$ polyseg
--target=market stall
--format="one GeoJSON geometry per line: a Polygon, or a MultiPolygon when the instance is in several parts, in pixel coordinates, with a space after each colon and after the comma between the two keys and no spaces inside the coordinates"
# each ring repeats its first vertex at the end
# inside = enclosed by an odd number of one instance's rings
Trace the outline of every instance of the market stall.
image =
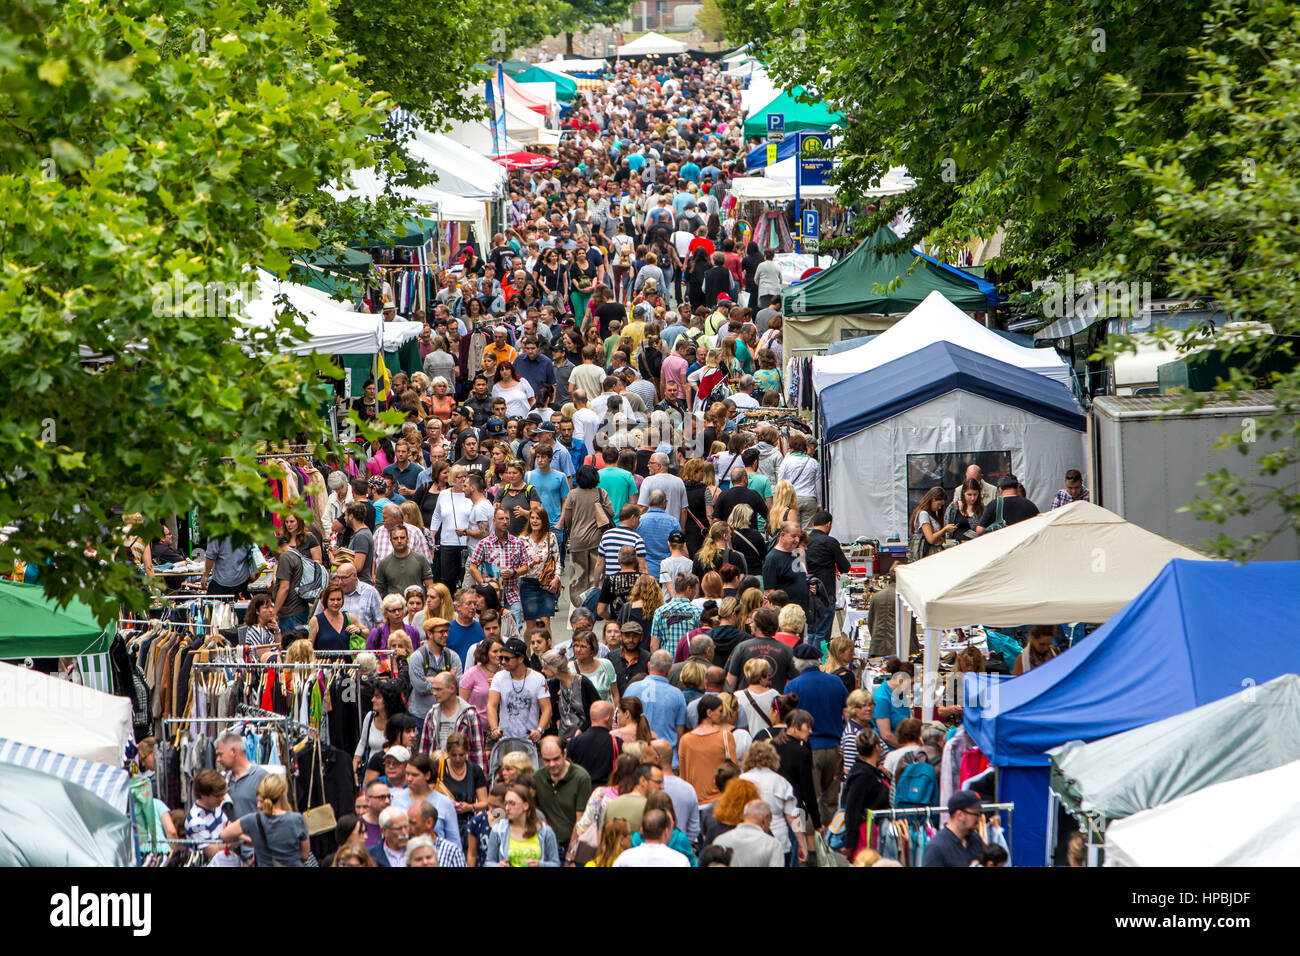
{"type": "Polygon", "coordinates": [[[1111,823],[1170,802],[1215,784],[1257,774],[1300,760],[1300,675],[1286,674],[1200,707],[1086,744],[1071,742],[1050,750],[1053,790],[1060,796],[1063,807],[1079,819],[1092,844],[1105,832],[1111,823]]]}
{"type": "Polygon", "coordinates": [[[129,699],[49,676],[24,667],[0,662],[0,700],[7,702],[0,710],[0,738],[115,767],[122,766],[127,746],[134,740],[131,703],[129,699]]]}
{"type": "Polygon", "coordinates": [[[0,867],[117,867],[133,865],[132,822],[127,814],[114,808],[90,790],[68,779],[36,769],[0,761],[0,791],[6,795],[0,806],[0,867]]]}
{"type": "Polygon", "coordinates": [[[112,624],[104,628],[87,605],[74,599],[61,609],[47,597],[42,586],[0,580],[0,661],[51,658],[73,658],[82,683],[111,694],[114,689],[107,653],[114,633],[112,624]]]}
{"type": "MultiPolygon", "coordinates": [[[[967,584],[983,583],[987,595],[982,601],[963,584],[964,601],[925,600],[923,593],[936,590],[939,555],[899,571],[899,597],[921,603],[917,616],[928,627],[957,617],[984,620],[999,614],[999,597],[1008,598],[1003,623],[1018,615],[1040,623],[1110,619],[1086,640],[1021,677],[999,681],[992,675],[966,675],[965,729],[999,772],[999,798],[1016,800],[1021,837],[1013,863],[1043,866],[1051,847],[1050,827],[1056,819],[1049,798],[1049,750],[1071,741],[1090,741],[1153,723],[1300,669],[1300,648],[1292,634],[1300,608],[1300,562],[1260,562],[1241,565],[1174,558],[1143,588],[1150,573],[1143,563],[1157,555],[1157,541],[1172,549],[1179,546],[1121,521],[1118,526],[1063,541],[1046,553],[1026,541],[1025,558],[1004,561],[1002,573],[972,577],[967,584]],[[1127,588],[1140,591],[1120,610],[1106,603],[1127,588]],[[1096,605],[1087,605],[1094,589],[1098,592],[1096,605]],[[1037,578],[1030,592],[1021,585],[1037,578]]],[[[990,535],[990,540],[1006,536],[1042,519],[1031,519],[990,535]]],[[[1077,502],[1054,514],[1080,509],[1103,510],[1077,502]]]]}
{"type": "Polygon", "coordinates": [[[519,83],[528,83],[549,82],[554,85],[556,95],[561,102],[570,103],[575,99],[578,89],[578,83],[565,72],[553,68],[552,63],[531,64],[527,69],[513,74],[514,80],[519,83]]]}
{"type": "Polygon", "coordinates": [[[812,364],[814,388],[818,391],[868,370],[876,368],[938,342],[948,342],[991,359],[1044,376],[1068,388],[1071,381],[1070,368],[1062,357],[1052,348],[1028,348],[1015,344],[972,318],[946,298],[942,292],[934,290],[917,307],[884,332],[870,337],[857,346],[832,355],[813,357],[812,364]]]}
{"type": "Polygon", "coordinates": [[[656,32],[650,31],[630,42],[617,47],[617,55],[620,59],[645,57],[678,55],[687,51],[687,44],[670,38],[656,32]]]}
{"type": "MultiPolygon", "coordinates": [[[[980,463],[992,481],[1003,474],[1016,474],[1041,510],[1048,508],[1064,471],[1086,465],[1086,417],[1064,384],[942,340],[816,391],[828,504],[841,536],[908,540],[911,513],[929,488],[941,484],[952,496],[969,463],[980,463]]],[[[969,618],[961,623],[982,623],[980,618],[969,618]]]]}
{"type": "Polygon", "coordinates": [[[1267,771],[1219,783],[1115,823],[1107,832],[1107,865],[1132,867],[1147,866],[1174,867],[1294,867],[1300,859],[1300,828],[1294,824],[1300,809],[1300,760],[1267,771]],[[1206,826],[1209,821],[1217,821],[1222,825],[1206,826]]]}
{"type": "Polygon", "coordinates": [[[783,91],[759,107],[751,109],[743,123],[743,131],[746,138],[765,136],[767,129],[767,117],[772,114],[782,114],[784,118],[784,130],[787,135],[803,131],[822,132],[845,124],[845,115],[841,112],[834,111],[799,85],[791,89],[783,91]]]}
{"type": "Polygon", "coordinates": [[[898,316],[916,309],[932,291],[938,291],[957,308],[973,313],[991,310],[990,294],[992,285],[975,276],[930,262],[911,250],[881,254],[880,249],[898,242],[900,236],[884,225],[875,234],[829,268],[805,280],[782,288],[783,340],[789,381],[789,367],[799,353],[823,347],[829,342],[884,330],[895,324],[898,316]]]}

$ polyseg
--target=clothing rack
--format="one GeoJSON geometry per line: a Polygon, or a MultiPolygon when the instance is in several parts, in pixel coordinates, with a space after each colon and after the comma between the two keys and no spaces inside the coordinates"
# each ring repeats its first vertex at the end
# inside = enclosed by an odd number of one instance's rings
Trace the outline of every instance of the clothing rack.
{"type": "MultiPolygon", "coordinates": [[[[881,817],[915,816],[945,814],[949,812],[946,807],[925,807],[921,808],[878,810],[871,811],[874,816],[881,817]]],[[[1016,805],[1012,803],[992,803],[982,804],[981,813],[988,812],[1014,811],[1016,805]]]]}
{"type": "Polygon", "coordinates": [[[362,648],[363,649],[331,650],[315,650],[314,653],[317,657],[324,656],[339,656],[358,655],[364,653],[368,653],[378,655],[391,655],[397,653],[394,649],[379,649],[369,650],[362,648]]]}
{"type": "MultiPolygon", "coordinates": [[[[237,601],[236,595],[216,594],[212,594],[196,592],[183,594],[157,596],[154,600],[158,602],[168,602],[170,601],[181,602],[193,600],[212,600],[237,601]]],[[[152,606],[160,606],[156,604],[152,606]]]]}
{"type": "Polygon", "coordinates": [[[187,622],[183,621],[174,621],[162,618],[149,619],[147,622],[133,619],[122,618],[117,621],[118,628],[149,627],[161,623],[165,623],[178,629],[191,629],[197,631],[207,630],[214,631],[223,630],[221,626],[212,624],[187,622]]]}

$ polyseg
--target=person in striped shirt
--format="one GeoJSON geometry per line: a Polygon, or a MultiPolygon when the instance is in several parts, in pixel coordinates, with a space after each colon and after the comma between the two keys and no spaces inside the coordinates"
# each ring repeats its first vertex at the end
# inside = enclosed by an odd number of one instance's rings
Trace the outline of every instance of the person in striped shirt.
{"type": "Polygon", "coordinates": [[[619,524],[604,533],[598,548],[594,577],[598,580],[603,577],[607,568],[617,568],[619,564],[618,557],[620,548],[628,545],[635,549],[637,557],[637,570],[641,573],[647,573],[645,544],[637,530],[640,518],[640,511],[636,504],[628,503],[623,506],[618,514],[619,524]]]}

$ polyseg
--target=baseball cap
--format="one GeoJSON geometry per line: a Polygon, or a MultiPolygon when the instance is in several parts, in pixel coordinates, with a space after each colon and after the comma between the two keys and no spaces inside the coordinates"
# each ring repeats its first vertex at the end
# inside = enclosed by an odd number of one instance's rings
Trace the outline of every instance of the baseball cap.
{"type": "Polygon", "coordinates": [[[524,420],[527,421],[531,421],[540,424],[543,420],[543,416],[539,411],[533,410],[528,413],[524,420]]]}
{"type": "Polygon", "coordinates": [[[409,749],[400,745],[395,745],[385,750],[385,759],[392,759],[400,763],[407,763],[411,758],[411,753],[409,749]]]}
{"type": "Polygon", "coordinates": [[[516,657],[525,658],[528,654],[528,649],[522,640],[518,638],[511,638],[504,642],[503,647],[503,651],[516,657]]]}
{"type": "Polygon", "coordinates": [[[806,660],[815,660],[820,661],[822,656],[819,650],[815,646],[802,642],[793,647],[793,655],[795,659],[806,660]]]}
{"type": "Polygon", "coordinates": [[[680,531],[671,531],[669,534],[667,539],[669,543],[684,543],[686,539],[684,533],[680,531]]]}
{"type": "Polygon", "coordinates": [[[490,417],[485,426],[485,430],[489,436],[497,437],[504,434],[506,430],[505,424],[502,419],[495,417],[490,417]]]}
{"type": "Polygon", "coordinates": [[[453,412],[460,415],[468,420],[472,421],[474,414],[472,410],[467,405],[458,405],[453,408],[453,412]]]}
{"type": "Polygon", "coordinates": [[[539,432],[554,433],[556,430],[554,424],[548,421],[543,421],[538,425],[537,430],[539,432]]]}
{"type": "Polygon", "coordinates": [[[641,624],[635,621],[626,621],[620,627],[620,631],[625,634],[629,633],[642,634],[643,630],[641,624]]]}
{"type": "Polygon", "coordinates": [[[975,791],[967,789],[957,791],[950,797],[947,804],[948,812],[953,813],[963,810],[975,810],[980,809],[982,805],[980,797],[975,791]]]}

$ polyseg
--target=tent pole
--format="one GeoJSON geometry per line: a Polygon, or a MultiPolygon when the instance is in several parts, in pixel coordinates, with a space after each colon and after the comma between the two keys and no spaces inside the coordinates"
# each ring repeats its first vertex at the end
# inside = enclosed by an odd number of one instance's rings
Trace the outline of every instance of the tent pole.
{"type": "Polygon", "coordinates": [[[896,654],[901,661],[907,659],[910,641],[910,635],[906,635],[904,625],[908,618],[906,602],[896,593],[895,622],[896,654]]]}
{"type": "Polygon", "coordinates": [[[934,720],[936,683],[938,679],[937,640],[938,634],[937,629],[926,627],[925,631],[923,665],[924,681],[922,715],[922,720],[926,722],[934,720]]]}

